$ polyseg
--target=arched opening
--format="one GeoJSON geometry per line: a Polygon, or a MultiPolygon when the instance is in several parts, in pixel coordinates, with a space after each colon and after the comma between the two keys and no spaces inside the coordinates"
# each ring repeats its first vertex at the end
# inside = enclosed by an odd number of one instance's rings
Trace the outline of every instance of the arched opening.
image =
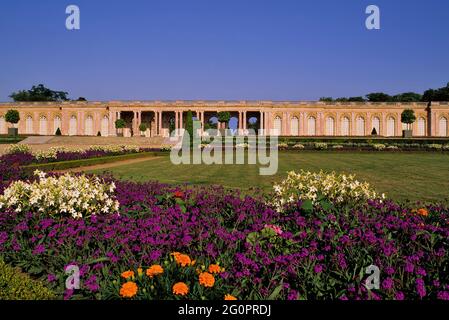
{"type": "Polygon", "coordinates": [[[274,120],[274,134],[277,135],[281,135],[282,131],[282,121],[280,117],[279,116],[275,116],[277,117],[274,120]]]}
{"type": "Polygon", "coordinates": [[[2,115],[0,118],[0,133],[3,134],[7,133],[7,128],[5,119],[2,115]]]}
{"type": "Polygon", "coordinates": [[[341,135],[344,136],[350,136],[350,119],[347,117],[343,117],[341,121],[341,135]]]}
{"type": "Polygon", "coordinates": [[[26,134],[33,134],[33,118],[31,116],[27,116],[26,121],[26,134]]]}
{"type": "Polygon", "coordinates": [[[42,135],[46,135],[48,134],[47,125],[47,118],[45,116],[41,116],[40,118],[39,125],[39,134],[42,135]]]}
{"type": "Polygon", "coordinates": [[[291,135],[296,136],[300,135],[299,134],[299,119],[296,117],[292,117],[290,127],[291,135]]]}
{"type": "Polygon", "coordinates": [[[316,118],[312,116],[308,118],[308,135],[311,136],[315,136],[316,134],[316,118]]]}
{"type": "Polygon", "coordinates": [[[447,118],[443,117],[439,119],[439,136],[444,137],[448,136],[447,135],[447,118]]]}
{"type": "Polygon", "coordinates": [[[358,117],[356,121],[357,126],[356,127],[356,135],[359,136],[365,136],[365,119],[362,117],[358,117]]]}
{"type": "Polygon", "coordinates": [[[380,118],[376,117],[373,117],[372,122],[372,133],[374,133],[373,131],[375,130],[375,134],[380,135],[380,118]]]}
{"type": "Polygon", "coordinates": [[[55,134],[58,129],[61,130],[62,122],[60,117],[58,116],[57,115],[54,119],[54,132],[55,134]]]}
{"type": "Polygon", "coordinates": [[[77,120],[76,116],[71,116],[69,123],[69,135],[72,136],[77,135],[77,120]]]}
{"type": "Polygon", "coordinates": [[[101,136],[108,136],[109,134],[109,118],[106,116],[104,116],[101,121],[101,136]]]}
{"type": "Polygon", "coordinates": [[[86,117],[85,122],[85,135],[91,136],[94,135],[93,124],[93,119],[90,115],[86,117]]]}
{"type": "Polygon", "coordinates": [[[396,126],[396,122],[395,118],[391,117],[389,117],[387,121],[387,136],[392,137],[390,136],[395,136],[395,132],[396,132],[395,128],[396,126]]]}
{"type": "Polygon", "coordinates": [[[335,134],[335,121],[333,117],[328,117],[326,120],[326,135],[329,136],[334,136],[335,134]]]}
{"type": "Polygon", "coordinates": [[[417,123],[418,130],[417,135],[420,136],[425,136],[426,134],[426,121],[423,117],[419,117],[417,123]]]}

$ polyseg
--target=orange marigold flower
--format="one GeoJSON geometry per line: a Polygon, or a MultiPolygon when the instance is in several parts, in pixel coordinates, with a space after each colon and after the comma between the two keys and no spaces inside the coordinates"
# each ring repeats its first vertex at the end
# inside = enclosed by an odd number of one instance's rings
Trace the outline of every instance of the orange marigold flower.
{"type": "Polygon", "coordinates": [[[232,295],[228,294],[227,293],[224,297],[224,300],[237,300],[237,298],[232,295]]]}
{"type": "Polygon", "coordinates": [[[146,270],[146,274],[151,278],[158,275],[162,274],[164,271],[164,269],[159,265],[153,265],[148,269],[146,270]]]}
{"type": "Polygon", "coordinates": [[[418,214],[422,216],[427,217],[429,213],[428,214],[428,210],[424,208],[420,208],[422,209],[418,209],[418,214]]]}
{"type": "Polygon", "coordinates": [[[199,276],[199,284],[205,287],[213,287],[215,282],[215,279],[213,275],[207,272],[202,272],[199,276]]]}
{"type": "Polygon", "coordinates": [[[183,282],[179,282],[175,284],[174,285],[172,289],[173,289],[173,294],[178,295],[183,295],[181,296],[187,295],[189,291],[189,287],[183,282]]]}
{"type": "Polygon", "coordinates": [[[222,271],[220,266],[216,264],[211,264],[208,269],[209,272],[213,274],[216,274],[221,272],[222,271]]]}
{"type": "Polygon", "coordinates": [[[134,277],[134,272],[129,270],[124,272],[121,275],[122,277],[126,279],[134,277]]]}
{"type": "Polygon", "coordinates": [[[120,294],[121,296],[126,298],[130,298],[134,297],[137,293],[138,288],[135,282],[130,281],[123,284],[120,290],[120,294]]]}
{"type": "Polygon", "coordinates": [[[185,254],[182,254],[178,252],[175,252],[171,254],[173,255],[176,262],[177,263],[183,267],[190,265],[192,265],[192,262],[189,256],[185,254]]]}

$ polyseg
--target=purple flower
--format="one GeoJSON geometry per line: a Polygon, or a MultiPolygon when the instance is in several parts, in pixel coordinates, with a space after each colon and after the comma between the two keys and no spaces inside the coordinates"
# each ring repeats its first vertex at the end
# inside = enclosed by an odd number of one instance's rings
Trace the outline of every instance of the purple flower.
{"type": "Polygon", "coordinates": [[[439,293],[438,291],[437,298],[440,300],[449,300],[449,292],[447,291],[440,291],[439,293]]]}
{"type": "Polygon", "coordinates": [[[401,301],[405,299],[405,296],[403,292],[399,291],[397,292],[396,292],[395,296],[395,300],[401,301]]]}
{"type": "Polygon", "coordinates": [[[46,249],[44,245],[40,244],[38,245],[34,248],[34,249],[32,253],[34,254],[32,255],[38,255],[44,253],[46,249]]]}
{"type": "Polygon", "coordinates": [[[322,273],[323,269],[324,269],[323,265],[319,264],[318,264],[314,266],[314,272],[318,274],[322,273]]]}
{"type": "Polygon", "coordinates": [[[382,288],[385,290],[391,290],[393,287],[394,286],[394,282],[392,278],[386,278],[382,283],[382,288]]]}
{"type": "Polygon", "coordinates": [[[48,282],[53,282],[57,280],[56,276],[53,274],[48,274],[47,279],[48,282]]]}
{"type": "Polygon", "coordinates": [[[417,278],[416,281],[416,290],[419,296],[422,298],[426,296],[426,290],[424,282],[422,278],[417,278]]]}

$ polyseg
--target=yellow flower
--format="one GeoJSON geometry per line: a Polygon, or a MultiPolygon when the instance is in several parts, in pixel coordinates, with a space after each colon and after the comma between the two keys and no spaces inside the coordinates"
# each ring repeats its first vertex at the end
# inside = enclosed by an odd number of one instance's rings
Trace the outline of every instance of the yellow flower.
{"type": "Polygon", "coordinates": [[[188,294],[189,290],[188,286],[183,282],[177,282],[173,287],[173,294],[177,295],[181,295],[183,296],[188,294]]]}
{"type": "Polygon", "coordinates": [[[207,272],[202,272],[199,276],[199,284],[205,287],[213,287],[215,282],[215,279],[213,275],[207,272]]]}
{"type": "Polygon", "coordinates": [[[126,279],[134,277],[134,272],[129,270],[124,272],[120,275],[125,279],[126,279]]]}
{"type": "Polygon", "coordinates": [[[142,276],[143,272],[143,269],[142,268],[138,268],[137,271],[139,276],[142,276]]]}
{"type": "Polygon", "coordinates": [[[136,284],[134,282],[130,281],[123,284],[120,290],[120,295],[123,297],[127,298],[131,298],[136,295],[138,288],[136,284]]]}
{"type": "Polygon", "coordinates": [[[146,273],[150,278],[154,278],[153,277],[161,274],[165,271],[164,270],[160,265],[152,265],[148,270],[147,268],[146,273]]]}
{"type": "Polygon", "coordinates": [[[211,264],[208,269],[209,272],[213,274],[216,274],[221,272],[222,270],[220,266],[216,264],[211,264]]]}
{"type": "Polygon", "coordinates": [[[237,298],[229,294],[227,294],[224,296],[224,300],[237,300],[237,298]]]}

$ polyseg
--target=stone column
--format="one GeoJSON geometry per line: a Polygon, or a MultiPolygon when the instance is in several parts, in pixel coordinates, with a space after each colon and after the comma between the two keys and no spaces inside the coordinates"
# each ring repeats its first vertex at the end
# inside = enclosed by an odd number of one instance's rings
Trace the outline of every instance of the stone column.
{"type": "Polygon", "coordinates": [[[247,116],[246,111],[243,111],[243,129],[246,130],[247,128],[247,116]]]}
{"type": "Polygon", "coordinates": [[[264,133],[264,112],[262,111],[260,111],[259,126],[259,135],[263,135],[264,133]]]}
{"type": "Polygon", "coordinates": [[[160,111],[157,113],[159,114],[158,119],[158,134],[161,135],[162,135],[162,123],[163,117],[162,119],[163,113],[164,112],[160,111]]]}
{"type": "Polygon", "coordinates": [[[175,111],[175,130],[178,130],[179,128],[179,111],[175,111]]]}
{"type": "Polygon", "coordinates": [[[180,113],[180,129],[183,129],[183,110],[181,110],[180,113]]]}

